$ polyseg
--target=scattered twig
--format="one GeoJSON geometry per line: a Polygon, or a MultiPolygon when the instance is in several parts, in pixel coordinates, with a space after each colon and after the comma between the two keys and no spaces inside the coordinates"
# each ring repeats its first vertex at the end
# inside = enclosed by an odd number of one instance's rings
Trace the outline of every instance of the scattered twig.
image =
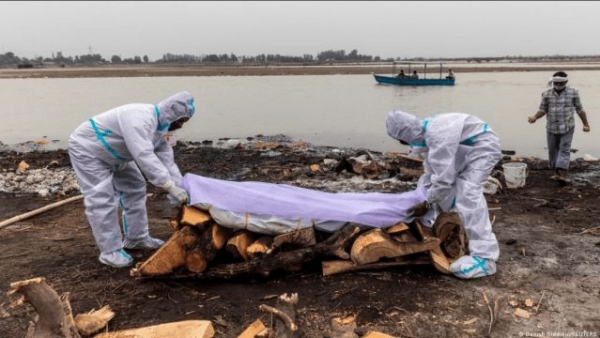
{"type": "Polygon", "coordinates": [[[76,239],[72,236],[66,236],[64,237],[51,238],[49,237],[41,237],[41,239],[43,239],[53,241],[68,241],[76,239]]]}
{"type": "Polygon", "coordinates": [[[297,331],[298,329],[297,325],[296,325],[288,315],[281,311],[276,308],[264,304],[260,304],[259,308],[261,311],[270,313],[277,316],[279,318],[280,318],[291,331],[297,331]]]}
{"type": "Polygon", "coordinates": [[[499,311],[499,306],[501,297],[499,297],[495,298],[494,302],[494,306],[493,310],[490,302],[485,292],[483,291],[482,290],[483,297],[485,301],[489,311],[490,315],[490,321],[488,331],[488,335],[490,335],[492,330],[493,325],[495,324],[497,319],[497,315],[499,311]]]}
{"type": "Polygon", "coordinates": [[[494,317],[493,310],[491,307],[490,303],[486,294],[484,291],[482,291],[483,297],[488,308],[490,316],[490,322],[488,332],[488,336],[491,331],[492,326],[494,321],[494,317]]]}
{"type": "Polygon", "coordinates": [[[583,231],[578,234],[583,234],[591,232],[594,233],[598,232],[600,235],[600,226],[596,227],[594,227],[592,228],[586,229],[583,231]]]}
{"type": "Polygon", "coordinates": [[[564,201],[564,199],[556,198],[537,198],[522,196],[520,196],[520,198],[541,201],[555,200],[564,201]]]}
{"type": "Polygon", "coordinates": [[[545,291],[543,291],[539,301],[538,302],[537,306],[536,307],[535,313],[537,314],[543,298],[545,294],[545,291]]]}
{"type": "Polygon", "coordinates": [[[178,304],[179,302],[171,297],[171,293],[170,291],[167,295],[169,300],[171,300],[173,303],[178,304]]]}
{"type": "Polygon", "coordinates": [[[29,253],[18,253],[20,254],[15,254],[3,256],[0,256],[0,261],[12,258],[14,258],[29,255],[29,253]]]}

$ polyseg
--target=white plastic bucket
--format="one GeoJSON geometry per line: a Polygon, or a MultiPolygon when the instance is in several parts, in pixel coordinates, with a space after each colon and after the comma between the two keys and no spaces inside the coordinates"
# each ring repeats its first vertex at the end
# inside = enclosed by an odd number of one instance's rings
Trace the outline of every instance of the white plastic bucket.
{"type": "Polygon", "coordinates": [[[504,173],[507,188],[517,188],[522,187],[525,185],[527,174],[527,164],[520,162],[512,162],[510,163],[506,163],[502,165],[504,173]]]}

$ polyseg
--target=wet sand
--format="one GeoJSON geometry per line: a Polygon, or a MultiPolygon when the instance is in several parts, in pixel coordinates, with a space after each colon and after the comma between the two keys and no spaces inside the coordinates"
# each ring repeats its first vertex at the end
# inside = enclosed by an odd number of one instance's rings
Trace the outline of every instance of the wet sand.
{"type": "MultiPolygon", "coordinates": [[[[50,66],[42,68],[24,69],[8,68],[0,69],[0,78],[69,78],[92,77],[146,77],[169,76],[253,76],[276,75],[329,75],[352,74],[391,74],[392,68],[388,65],[361,66],[351,65],[269,66],[248,66],[234,65],[228,66],[196,65],[167,65],[143,64],[141,65],[105,65],[89,67],[69,67],[61,68],[57,66],[50,66]]],[[[600,70],[600,64],[591,64],[587,65],[577,64],[530,64],[521,63],[513,65],[505,64],[496,66],[488,64],[480,66],[470,64],[450,66],[456,74],[479,72],[547,71],[555,71],[562,70],[566,71],[581,70],[600,70]]],[[[443,74],[447,73],[449,67],[443,67],[443,74]]],[[[415,68],[420,71],[420,67],[415,68]]]]}

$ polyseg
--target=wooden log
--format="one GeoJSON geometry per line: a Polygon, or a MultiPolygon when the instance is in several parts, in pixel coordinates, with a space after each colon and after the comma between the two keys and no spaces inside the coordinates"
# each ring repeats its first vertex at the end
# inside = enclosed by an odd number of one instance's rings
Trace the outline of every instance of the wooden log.
{"type": "Polygon", "coordinates": [[[442,212],[437,218],[433,225],[433,232],[441,241],[440,247],[446,256],[450,264],[467,253],[467,245],[468,245],[465,231],[458,213],[454,212],[442,212]]]}
{"type": "Polygon", "coordinates": [[[400,242],[393,239],[385,232],[378,228],[367,231],[358,237],[353,243],[350,255],[353,262],[359,265],[376,262],[383,258],[393,258],[425,251],[432,249],[439,245],[439,239],[433,238],[419,242],[414,243],[406,242],[400,242]]]}
{"type": "Polygon", "coordinates": [[[358,337],[355,332],[357,328],[356,317],[352,315],[344,317],[338,317],[331,319],[331,324],[330,337],[351,338],[358,337]]]}
{"type": "Polygon", "coordinates": [[[450,267],[450,263],[442,251],[439,247],[438,247],[431,250],[430,251],[430,257],[435,269],[442,273],[447,274],[451,274],[450,267]]]}
{"type": "Polygon", "coordinates": [[[168,323],[139,328],[128,329],[124,330],[99,334],[93,338],[171,338],[175,337],[180,338],[212,338],[215,332],[211,322],[204,320],[188,320],[178,322],[168,323]]]}
{"type": "MultiPolygon", "coordinates": [[[[203,272],[195,275],[196,277],[213,278],[226,278],[254,273],[267,276],[274,270],[296,265],[311,261],[318,257],[334,255],[335,252],[342,251],[360,230],[356,225],[349,223],[325,240],[313,246],[289,251],[282,251],[275,254],[268,254],[259,260],[251,260],[247,262],[226,264],[211,266],[203,272]]],[[[184,278],[188,278],[192,276],[188,275],[181,275],[175,277],[184,278]]]]}
{"type": "Polygon", "coordinates": [[[209,261],[204,256],[198,249],[191,249],[186,252],[185,257],[185,265],[187,269],[191,272],[198,273],[203,271],[207,268],[209,261]]]}
{"type": "Polygon", "coordinates": [[[250,245],[247,247],[246,252],[247,255],[250,260],[254,259],[258,259],[266,254],[270,248],[273,241],[273,237],[264,235],[260,237],[250,245]]]}
{"type": "MultiPolygon", "coordinates": [[[[438,244],[438,246],[430,250],[429,251],[430,257],[435,269],[442,273],[447,274],[451,274],[449,269],[450,263],[441,249],[438,244]]],[[[432,230],[421,223],[419,219],[416,219],[414,223],[418,233],[423,241],[428,240],[435,237],[435,236],[432,230]]]]}
{"type": "Polygon", "coordinates": [[[108,305],[98,310],[83,314],[79,314],[74,318],[75,324],[79,332],[84,336],[90,336],[95,333],[103,329],[114,316],[115,314],[108,305]]]}
{"type": "Polygon", "coordinates": [[[23,295],[26,301],[30,303],[38,314],[38,319],[32,325],[28,331],[31,333],[30,337],[52,337],[75,338],[81,338],[72,316],[71,309],[68,299],[68,293],[63,294],[60,298],[53,288],[46,284],[44,278],[40,277],[12,283],[10,293],[18,292],[23,295]]]}
{"type": "Polygon", "coordinates": [[[248,261],[249,257],[247,253],[247,249],[255,240],[255,236],[250,232],[246,230],[241,230],[241,231],[234,233],[232,237],[227,241],[226,250],[232,256],[237,259],[243,259],[244,261],[248,261]]]}
{"type": "Polygon", "coordinates": [[[169,219],[168,223],[171,228],[176,231],[180,229],[181,228],[181,224],[180,224],[178,219],[174,218],[170,218],[172,219],[169,219]]]}
{"type": "Polygon", "coordinates": [[[350,260],[323,261],[322,266],[323,276],[327,276],[337,274],[351,272],[388,269],[401,266],[418,265],[426,265],[431,264],[431,260],[427,257],[412,257],[409,259],[405,257],[400,257],[404,260],[387,262],[379,262],[361,265],[358,265],[350,260]]]}
{"type": "Polygon", "coordinates": [[[204,271],[217,254],[217,253],[225,244],[230,235],[230,230],[215,223],[212,223],[202,234],[196,244],[186,252],[185,261],[186,268],[190,271],[196,273],[204,271]]]}
{"type": "Polygon", "coordinates": [[[316,244],[316,239],[314,229],[313,227],[306,227],[290,232],[276,236],[273,240],[271,247],[267,253],[269,253],[285,244],[290,244],[301,247],[305,247],[310,246],[316,244]]]}
{"type": "Polygon", "coordinates": [[[212,220],[211,216],[206,212],[195,207],[184,204],[181,208],[179,214],[179,223],[183,225],[196,226],[201,226],[212,220]]]}
{"type": "Polygon", "coordinates": [[[406,243],[417,243],[420,241],[410,232],[412,231],[406,231],[399,233],[391,234],[391,237],[395,240],[399,242],[406,243]]]}
{"type": "Polygon", "coordinates": [[[268,329],[266,327],[260,319],[257,319],[240,334],[237,338],[254,338],[261,333],[266,329],[268,329]]]}
{"type": "Polygon", "coordinates": [[[376,331],[369,331],[361,338],[394,338],[394,336],[389,335],[376,331]]]}
{"type": "Polygon", "coordinates": [[[409,230],[409,229],[408,225],[402,222],[399,223],[394,225],[386,229],[386,232],[391,235],[398,234],[403,232],[409,230]]]}
{"type": "Polygon", "coordinates": [[[137,264],[130,272],[131,277],[144,277],[170,274],[176,269],[185,265],[186,259],[186,252],[197,243],[200,237],[199,231],[195,227],[185,226],[183,228],[175,232],[165,244],[160,248],[149,258],[145,261],[137,264]]]}

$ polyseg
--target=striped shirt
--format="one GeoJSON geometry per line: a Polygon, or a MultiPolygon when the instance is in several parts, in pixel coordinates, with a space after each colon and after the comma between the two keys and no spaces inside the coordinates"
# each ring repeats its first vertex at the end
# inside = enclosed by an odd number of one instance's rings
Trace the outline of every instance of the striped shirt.
{"type": "Polygon", "coordinates": [[[547,122],[546,128],[549,133],[556,134],[564,134],[573,128],[575,124],[574,117],[575,112],[579,114],[584,113],[583,107],[580,100],[579,93],[576,89],[568,87],[558,94],[552,87],[542,93],[542,99],[540,105],[539,110],[546,112],[547,122]]]}

